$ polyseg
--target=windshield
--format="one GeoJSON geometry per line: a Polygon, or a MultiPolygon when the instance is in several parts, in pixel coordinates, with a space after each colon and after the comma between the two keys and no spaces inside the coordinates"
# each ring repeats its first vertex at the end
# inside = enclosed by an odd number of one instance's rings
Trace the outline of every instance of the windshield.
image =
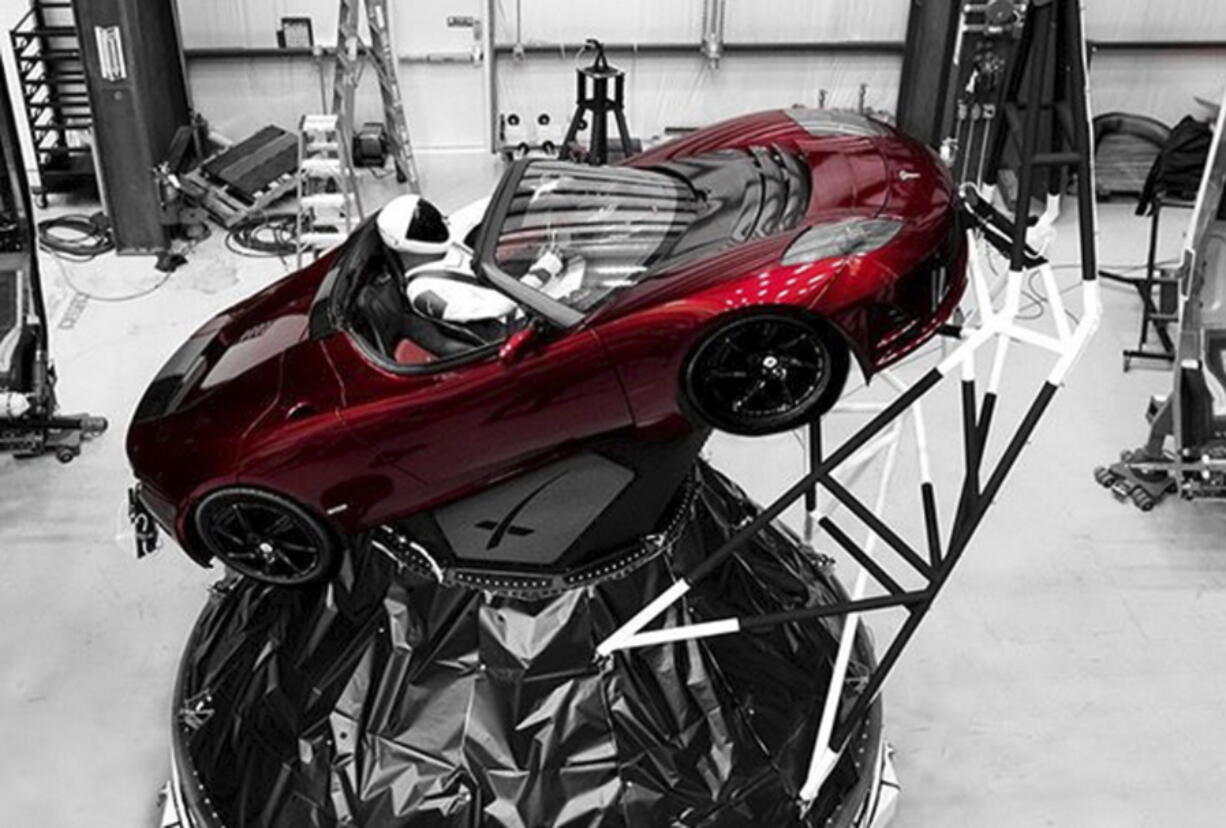
{"type": "Polygon", "coordinates": [[[516,186],[498,233],[493,259],[499,269],[508,276],[577,312],[587,313],[617,289],[637,283],[655,263],[665,257],[696,216],[700,204],[691,187],[682,179],[658,172],[618,167],[597,167],[542,159],[526,166],[516,186]]]}

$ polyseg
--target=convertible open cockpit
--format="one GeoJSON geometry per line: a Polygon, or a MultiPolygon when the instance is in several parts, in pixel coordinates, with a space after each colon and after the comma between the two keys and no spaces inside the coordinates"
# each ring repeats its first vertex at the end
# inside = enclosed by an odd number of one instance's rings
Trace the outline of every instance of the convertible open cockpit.
{"type": "Polygon", "coordinates": [[[399,365],[423,365],[495,346],[535,316],[562,327],[571,327],[621,289],[634,286],[670,261],[795,227],[809,202],[808,170],[794,157],[783,151],[732,150],[648,169],[597,168],[575,163],[538,159],[519,163],[509,170],[495,196],[460,210],[449,223],[449,241],[439,256],[426,261],[396,253],[371,223],[354,236],[340,266],[352,272],[353,294],[344,316],[351,332],[379,357],[399,365]]]}

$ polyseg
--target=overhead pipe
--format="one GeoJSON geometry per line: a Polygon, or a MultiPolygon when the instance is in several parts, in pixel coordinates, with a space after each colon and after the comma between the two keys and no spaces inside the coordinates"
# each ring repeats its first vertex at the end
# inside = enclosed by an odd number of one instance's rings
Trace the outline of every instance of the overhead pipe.
{"type": "Polygon", "coordinates": [[[513,53],[517,60],[524,58],[524,45],[522,29],[522,0],[516,0],[515,7],[516,20],[515,27],[515,43],[513,47],[513,53]]]}
{"type": "MultiPolygon", "coordinates": [[[[845,41],[721,43],[722,54],[760,54],[783,53],[797,54],[848,53],[873,54],[903,54],[905,47],[904,41],[871,41],[850,40],[845,41]]],[[[186,58],[191,61],[234,59],[310,58],[316,56],[311,48],[223,46],[219,47],[194,47],[183,50],[186,58]]],[[[1169,51],[1183,52],[1202,51],[1226,51],[1226,40],[1098,41],[1088,39],[1087,44],[1092,51],[1128,52],[1169,51]]],[[[605,50],[609,53],[633,53],[658,56],[682,56],[694,53],[693,43],[657,42],[653,43],[606,43],[605,50]]],[[[499,43],[494,46],[495,54],[544,55],[571,56],[582,48],[582,43],[499,43]]],[[[471,54],[467,52],[432,52],[428,53],[404,53],[397,55],[397,61],[407,63],[472,62],[471,54]]],[[[323,57],[334,57],[335,48],[323,47],[323,57]]]]}
{"type": "MultiPolygon", "coordinates": [[[[733,53],[751,55],[767,55],[775,53],[800,54],[845,53],[878,54],[902,54],[905,44],[901,41],[873,41],[849,40],[845,41],[722,42],[720,46],[721,56],[733,53]]],[[[687,56],[695,54],[693,42],[646,42],[642,43],[604,43],[605,53],[630,53],[636,55],[663,56],[687,56]]],[[[563,57],[571,57],[585,47],[580,43],[528,43],[521,44],[499,44],[495,47],[498,54],[549,55],[563,57]]]]}
{"type": "Polygon", "coordinates": [[[488,148],[491,153],[497,153],[499,149],[499,113],[497,87],[497,53],[496,22],[497,0],[484,0],[484,25],[482,30],[483,78],[487,103],[487,128],[488,148]]]}
{"type": "Polygon", "coordinates": [[[702,52],[711,68],[718,68],[723,53],[725,25],[726,0],[704,0],[702,27],[702,52]]]}

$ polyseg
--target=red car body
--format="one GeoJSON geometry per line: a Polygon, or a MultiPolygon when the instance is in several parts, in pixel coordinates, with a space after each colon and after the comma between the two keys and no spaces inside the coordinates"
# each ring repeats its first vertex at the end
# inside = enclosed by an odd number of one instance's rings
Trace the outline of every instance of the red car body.
{"type": "Polygon", "coordinates": [[[492,353],[464,364],[404,373],[375,364],[350,332],[312,335],[313,304],[337,259],[335,251],[219,315],[194,334],[151,387],[128,434],[128,453],[149,511],[202,563],[209,557],[193,539],[190,510],[207,492],[234,485],[268,489],[289,496],[346,536],[468,494],[619,433],[646,441],[673,439],[695,428],[679,400],[678,379],[686,355],[713,321],[746,308],[782,306],[821,316],[840,332],[867,377],[931,337],[957,305],[965,284],[965,260],[952,181],[933,152],[889,127],[860,117],[802,110],[765,112],[730,120],[656,147],[625,162],[638,169],[715,151],[777,146],[802,158],[811,174],[810,199],[800,226],[680,263],[617,293],[572,329],[544,337],[512,363],[492,353]],[[871,252],[799,265],[780,264],[791,244],[810,226],[851,216],[898,218],[903,227],[887,244],[871,252]]]}

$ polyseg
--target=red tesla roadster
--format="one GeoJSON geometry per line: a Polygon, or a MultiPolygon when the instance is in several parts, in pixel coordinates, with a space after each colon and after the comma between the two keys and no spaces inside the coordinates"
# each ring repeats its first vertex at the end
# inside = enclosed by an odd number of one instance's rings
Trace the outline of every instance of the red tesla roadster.
{"type": "Polygon", "coordinates": [[[382,239],[376,219],[364,222],[340,248],[208,321],[172,356],[140,401],[128,437],[128,454],[138,480],[132,499],[137,521],[160,524],[201,564],[215,557],[239,572],[271,583],[302,583],[324,577],[340,558],[344,537],[447,503],[615,436],[663,441],[711,427],[742,434],[766,434],[796,427],[823,413],[838,399],[853,357],[867,377],[929,339],[953,311],[965,286],[965,251],[952,179],[932,151],[887,125],[856,115],[805,108],[748,115],[711,126],[607,168],[536,158],[510,165],[471,234],[452,226],[451,251],[438,261],[410,268],[382,239]]]}

